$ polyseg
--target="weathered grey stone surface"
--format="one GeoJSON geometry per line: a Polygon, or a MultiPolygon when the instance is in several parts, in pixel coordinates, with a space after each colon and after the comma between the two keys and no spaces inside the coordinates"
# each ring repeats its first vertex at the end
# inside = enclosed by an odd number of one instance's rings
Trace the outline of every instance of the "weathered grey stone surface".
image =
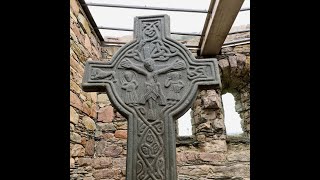
{"type": "MultiPolygon", "coordinates": [[[[190,51],[184,46],[170,38],[170,31],[169,16],[165,15],[156,15],[154,16],[144,16],[135,18],[135,30],[134,35],[135,39],[121,48],[112,58],[111,62],[91,61],[87,61],[82,86],[83,90],[89,92],[107,92],[111,102],[120,113],[128,119],[128,152],[126,172],[127,180],[146,179],[173,180],[177,180],[176,167],[176,157],[175,122],[172,120],[178,118],[184,114],[191,106],[195,98],[198,86],[208,86],[211,88],[217,88],[221,87],[217,59],[203,59],[198,61],[192,56],[190,51]]],[[[104,147],[98,144],[97,150],[102,149],[101,153],[111,153],[110,156],[116,156],[122,152],[122,150],[118,152],[115,146],[104,147]]],[[[223,162],[224,157],[217,156],[214,154],[201,154],[200,159],[207,161],[212,158],[217,158],[217,163],[223,162]]],[[[109,170],[93,172],[93,177],[108,176],[109,170]]],[[[115,137],[125,139],[124,131],[115,131],[115,137]]],[[[219,108],[221,104],[208,104],[208,108],[219,108]]],[[[107,120],[102,122],[108,122],[107,118],[102,118],[107,120]]],[[[207,102],[212,102],[208,98],[207,102]]]]}

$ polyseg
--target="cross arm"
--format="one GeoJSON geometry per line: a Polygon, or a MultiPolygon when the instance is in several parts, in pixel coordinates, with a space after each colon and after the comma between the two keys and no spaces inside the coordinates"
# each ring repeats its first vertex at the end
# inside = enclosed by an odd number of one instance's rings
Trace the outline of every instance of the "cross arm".
{"type": "Polygon", "coordinates": [[[182,60],[178,59],[180,60],[177,60],[174,62],[169,66],[163,68],[156,71],[156,74],[162,74],[167,72],[171,70],[181,70],[186,68],[186,63],[182,60]]]}
{"type": "Polygon", "coordinates": [[[131,62],[129,61],[131,60],[125,59],[120,63],[120,64],[122,68],[132,69],[133,70],[140,74],[145,75],[149,74],[148,73],[137,65],[131,62]]]}
{"type": "Polygon", "coordinates": [[[222,88],[218,63],[217,59],[215,58],[207,58],[205,59],[195,59],[194,64],[190,66],[187,72],[187,78],[192,81],[199,83],[197,84],[204,87],[201,88],[207,89],[218,88],[222,88]]]}
{"type": "Polygon", "coordinates": [[[115,80],[114,73],[115,75],[115,73],[111,64],[105,62],[88,60],[86,63],[85,68],[82,84],[82,89],[86,92],[105,92],[107,83],[117,82],[115,80]]]}

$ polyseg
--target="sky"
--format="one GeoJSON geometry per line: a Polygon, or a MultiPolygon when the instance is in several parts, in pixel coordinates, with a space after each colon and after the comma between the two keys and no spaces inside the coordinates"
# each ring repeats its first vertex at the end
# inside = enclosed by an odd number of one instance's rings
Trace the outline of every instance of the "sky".
{"type": "MultiPolygon", "coordinates": [[[[153,10],[131,9],[89,6],[89,9],[97,25],[98,26],[102,26],[124,28],[128,28],[133,29],[133,21],[135,16],[162,14],[168,14],[170,17],[170,28],[172,32],[184,32],[201,33],[205,21],[206,15],[205,13],[189,13],[183,12],[161,11],[153,10]]],[[[193,9],[208,10],[210,0],[197,0],[199,1],[191,0],[85,0],[86,3],[90,2],[95,3],[121,4],[142,6],[165,7],[176,8],[193,9]]],[[[222,96],[225,113],[225,122],[227,134],[238,134],[243,132],[240,126],[240,119],[239,115],[235,110],[235,104],[233,96],[229,93],[222,96]]],[[[178,119],[179,133],[180,136],[192,134],[190,110],[178,119]]],[[[233,25],[234,26],[245,25],[250,24],[250,11],[240,11],[233,25]]],[[[109,30],[100,30],[102,36],[119,37],[132,34],[134,32],[109,30]]],[[[242,8],[250,7],[250,0],[245,0],[242,6],[242,8]]]]}
{"type": "Polygon", "coordinates": [[[241,121],[240,115],[235,111],[235,102],[234,97],[231,93],[227,93],[223,95],[222,94],[222,99],[224,110],[225,117],[225,121],[226,131],[228,135],[237,134],[239,134],[243,132],[242,130],[240,121],[241,121]]]}
{"type": "MultiPolygon", "coordinates": [[[[170,27],[172,32],[186,32],[201,33],[202,31],[206,16],[206,13],[192,13],[184,12],[162,11],[154,10],[132,9],[119,8],[105,7],[89,6],[89,9],[97,25],[98,26],[102,26],[124,28],[128,28],[133,29],[133,20],[135,16],[147,15],[162,14],[168,14],[170,17],[170,27]]],[[[99,3],[118,4],[133,5],[142,6],[165,7],[176,8],[193,9],[208,10],[210,0],[197,0],[199,1],[191,0],[85,0],[85,2],[99,3]]],[[[246,24],[250,24],[250,16],[249,18],[250,11],[243,11],[238,14],[238,16],[234,22],[234,26],[246,24]]],[[[126,35],[131,35],[134,33],[126,31],[104,30],[100,30],[103,37],[105,36],[120,37],[126,35]]],[[[250,0],[245,0],[242,7],[250,7],[250,0]]]]}

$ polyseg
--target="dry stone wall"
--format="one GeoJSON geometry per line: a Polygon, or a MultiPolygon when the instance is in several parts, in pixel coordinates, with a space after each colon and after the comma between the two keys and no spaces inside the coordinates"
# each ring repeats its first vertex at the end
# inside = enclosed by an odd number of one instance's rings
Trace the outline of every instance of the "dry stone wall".
{"type": "Polygon", "coordinates": [[[88,161],[97,161],[95,157],[95,145],[96,143],[94,138],[95,132],[98,127],[96,123],[97,113],[97,93],[87,93],[82,91],[81,86],[82,78],[84,71],[84,65],[86,60],[90,58],[98,60],[101,59],[101,51],[99,41],[78,1],[74,0],[70,0],[70,179],[80,179],[89,180],[94,179],[93,175],[94,171],[94,166],[89,166],[88,161]]]}
{"type": "MultiPolygon", "coordinates": [[[[221,54],[217,55],[218,60],[221,73],[222,85],[223,87],[222,94],[229,92],[235,97],[235,103],[236,101],[235,109],[240,115],[241,121],[241,125],[244,133],[242,134],[246,137],[250,137],[250,44],[245,44],[241,45],[222,48],[221,54]]],[[[227,38],[231,40],[251,37],[248,32],[246,33],[236,34],[227,38]]]]}

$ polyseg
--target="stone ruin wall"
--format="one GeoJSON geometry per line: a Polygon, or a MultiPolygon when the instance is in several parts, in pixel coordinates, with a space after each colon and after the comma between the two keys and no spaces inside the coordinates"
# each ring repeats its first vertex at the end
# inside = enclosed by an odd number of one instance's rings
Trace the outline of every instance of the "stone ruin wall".
{"type": "MultiPolygon", "coordinates": [[[[250,103],[249,99],[250,91],[249,77],[250,53],[250,44],[222,48],[221,54],[217,56],[219,63],[223,86],[223,90],[199,90],[197,98],[192,108],[193,137],[187,138],[178,138],[177,145],[177,167],[180,180],[217,179],[221,180],[236,179],[248,180],[250,176],[250,149],[248,140],[250,136],[250,103]],[[236,101],[236,110],[242,119],[242,126],[244,133],[243,138],[233,138],[227,137],[223,118],[223,105],[221,101],[221,95],[227,92],[233,93],[236,101]]],[[[119,47],[101,47],[98,39],[77,0],[71,0],[70,13],[70,179],[92,180],[96,179],[125,180],[127,131],[127,121],[112,106],[105,93],[87,93],[82,91],[81,84],[85,61],[89,58],[96,60],[110,60],[113,54],[117,51],[119,47]]]]}
{"type": "Polygon", "coordinates": [[[70,0],[70,179],[74,179],[93,180],[94,169],[100,167],[97,165],[89,165],[84,163],[86,159],[96,160],[96,147],[95,132],[97,128],[96,120],[97,118],[97,93],[87,93],[82,91],[81,86],[82,78],[84,71],[84,67],[85,61],[89,58],[97,60],[101,59],[101,50],[98,38],[97,37],[78,1],[74,0],[70,0]]]}

